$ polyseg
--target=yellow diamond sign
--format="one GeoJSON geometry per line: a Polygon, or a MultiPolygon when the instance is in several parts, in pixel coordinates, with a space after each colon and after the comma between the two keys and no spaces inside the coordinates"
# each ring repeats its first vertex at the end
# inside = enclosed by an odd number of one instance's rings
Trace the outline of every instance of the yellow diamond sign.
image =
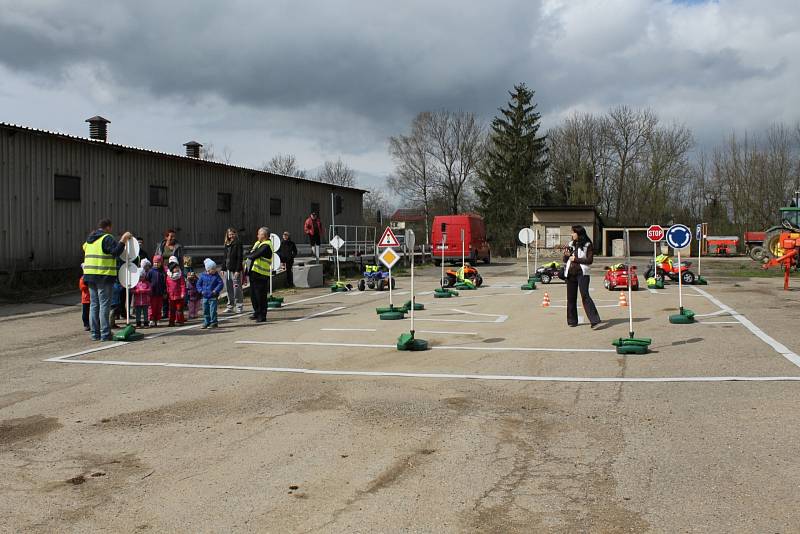
{"type": "Polygon", "coordinates": [[[379,256],[380,261],[390,270],[397,262],[400,258],[400,255],[391,248],[386,248],[379,256]]]}

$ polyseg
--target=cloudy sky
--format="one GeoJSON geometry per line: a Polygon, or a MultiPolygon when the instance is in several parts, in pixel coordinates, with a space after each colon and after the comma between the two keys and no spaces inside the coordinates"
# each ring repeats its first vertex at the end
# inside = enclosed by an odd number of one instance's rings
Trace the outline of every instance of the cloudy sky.
{"type": "Polygon", "coordinates": [[[111,120],[110,141],[180,153],[184,142],[193,139],[231,149],[233,163],[255,167],[276,153],[294,153],[303,168],[316,168],[326,159],[340,157],[363,174],[362,185],[373,185],[393,169],[385,148],[387,136],[402,132],[417,111],[445,108],[474,111],[488,121],[514,84],[523,81],[535,90],[546,129],[574,110],[601,111],[619,103],[651,107],[665,120],[686,123],[701,143],[712,144],[731,129],[756,131],[775,121],[796,122],[800,117],[800,2],[794,0],[659,1],[655,0],[497,0],[490,2],[455,0],[354,1],[238,0],[154,1],[0,0],[0,121],[84,135],[89,131],[83,120],[98,113],[111,120]]]}

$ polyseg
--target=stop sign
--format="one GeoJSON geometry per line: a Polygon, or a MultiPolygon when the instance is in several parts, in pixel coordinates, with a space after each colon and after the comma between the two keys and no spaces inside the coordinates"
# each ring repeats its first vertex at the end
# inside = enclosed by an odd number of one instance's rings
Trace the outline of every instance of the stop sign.
{"type": "Polygon", "coordinates": [[[651,225],[647,231],[647,238],[652,242],[658,242],[664,239],[665,232],[663,228],[659,225],[651,225]]]}

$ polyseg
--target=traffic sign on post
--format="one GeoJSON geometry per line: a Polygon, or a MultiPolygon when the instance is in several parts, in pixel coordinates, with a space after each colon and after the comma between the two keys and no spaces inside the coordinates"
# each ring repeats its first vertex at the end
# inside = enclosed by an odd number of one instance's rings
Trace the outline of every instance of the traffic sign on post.
{"type": "Polygon", "coordinates": [[[534,233],[532,229],[528,227],[526,227],[519,230],[518,237],[521,243],[528,245],[534,240],[534,233]]]}
{"type": "Polygon", "coordinates": [[[387,268],[391,270],[394,265],[399,261],[400,255],[390,248],[386,248],[379,256],[379,259],[387,268]]]}
{"type": "Polygon", "coordinates": [[[687,226],[680,224],[675,224],[668,229],[666,233],[666,239],[669,246],[677,250],[687,247],[691,243],[692,237],[691,231],[687,226]]]}
{"type": "Polygon", "coordinates": [[[380,239],[378,243],[378,247],[382,248],[395,247],[400,247],[400,243],[394,233],[390,227],[386,227],[386,228],[380,239]]]}
{"type": "Polygon", "coordinates": [[[337,235],[335,235],[330,241],[331,246],[335,248],[338,251],[344,244],[344,240],[343,240],[337,235]]]}
{"type": "Polygon", "coordinates": [[[664,239],[665,232],[663,228],[659,225],[652,225],[648,227],[647,233],[647,237],[651,242],[655,243],[659,242],[664,239]]]}

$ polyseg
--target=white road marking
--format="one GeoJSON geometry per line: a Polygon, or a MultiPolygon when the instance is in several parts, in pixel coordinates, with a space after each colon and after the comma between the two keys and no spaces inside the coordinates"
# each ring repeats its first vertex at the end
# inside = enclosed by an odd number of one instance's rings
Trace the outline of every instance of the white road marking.
{"type": "Polygon", "coordinates": [[[800,376],[770,376],[766,377],[738,376],[671,377],[569,377],[547,376],[502,375],[460,374],[436,373],[328,370],[251,366],[173,363],[163,362],[144,362],[85,360],[63,360],[52,360],[64,364],[110,365],[123,366],[182,368],[217,370],[232,370],[336,376],[391,377],[408,378],[455,379],[505,381],[550,382],[569,382],[573,383],[588,382],[615,383],[713,382],[741,381],[748,382],[800,382],[800,376]]]}
{"type": "Polygon", "coordinates": [[[478,335],[478,332],[470,332],[448,331],[436,331],[418,330],[418,333],[436,334],[440,334],[463,335],[478,335]]]}
{"type": "MultiPolygon", "coordinates": [[[[548,352],[571,353],[579,352],[606,353],[617,352],[613,349],[560,348],[516,347],[505,347],[489,346],[485,347],[475,346],[454,346],[436,345],[429,348],[433,350],[468,350],[498,352],[548,352]]],[[[349,343],[311,342],[283,341],[252,341],[245,340],[234,342],[237,344],[301,346],[344,347],[375,348],[396,348],[396,345],[380,344],[349,343]]]]}
{"type": "Polygon", "coordinates": [[[337,311],[347,308],[344,306],[340,306],[331,309],[318,312],[296,319],[293,319],[292,322],[299,322],[307,320],[316,317],[328,314],[337,311]]]}
{"type": "Polygon", "coordinates": [[[734,324],[741,325],[741,323],[737,321],[697,321],[698,324],[734,324]]]}
{"type": "Polygon", "coordinates": [[[370,332],[376,332],[377,330],[376,329],[366,328],[320,328],[321,331],[347,331],[370,332]]]}
{"type": "Polygon", "coordinates": [[[102,342],[102,344],[95,347],[74,353],[60,356],[53,357],[43,361],[53,362],[71,358],[102,351],[106,350],[126,344],[128,342],[118,342],[112,343],[102,342]]]}
{"type": "Polygon", "coordinates": [[[721,309],[723,310],[718,310],[714,312],[703,314],[696,314],[695,317],[712,317],[731,313],[727,310],[721,309]]]}
{"type": "Polygon", "coordinates": [[[691,286],[695,291],[728,313],[760,339],[769,345],[776,351],[796,366],[800,367],[800,356],[767,334],[748,319],[707,292],[695,286],[691,286]]]}

